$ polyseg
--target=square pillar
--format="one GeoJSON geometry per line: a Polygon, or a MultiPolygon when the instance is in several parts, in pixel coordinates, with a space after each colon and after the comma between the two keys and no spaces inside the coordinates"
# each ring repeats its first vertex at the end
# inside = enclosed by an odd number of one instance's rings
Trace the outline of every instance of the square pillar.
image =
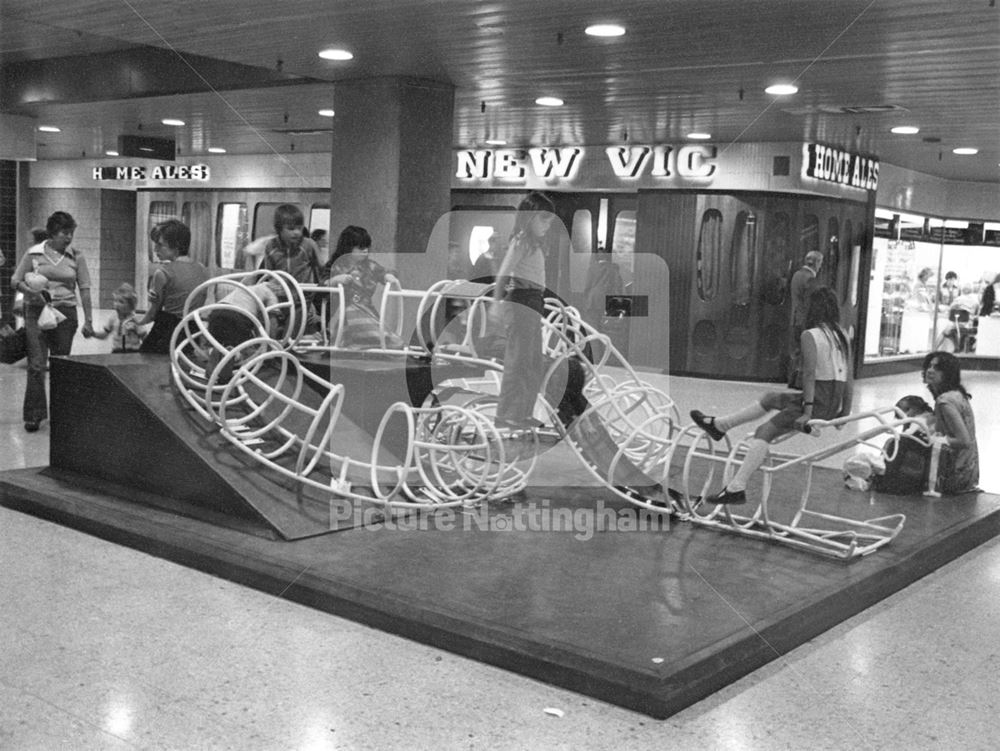
{"type": "MultiPolygon", "coordinates": [[[[454,88],[450,84],[399,77],[341,81],[335,85],[332,149],[330,245],[332,251],[341,230],[348,225],[361,225],[373,236],[373,252],[378,256],[387,253],[401,254],[393,259],[410,269],[418,258],[408,254],[424,254],[436,222],[450,209],[450,199],[454,88]]],[[[415,286],[416,279],[407,279],[404,286],[415,286]]],[[[426,269],[420,276],[429,276],[426,269]]]]}

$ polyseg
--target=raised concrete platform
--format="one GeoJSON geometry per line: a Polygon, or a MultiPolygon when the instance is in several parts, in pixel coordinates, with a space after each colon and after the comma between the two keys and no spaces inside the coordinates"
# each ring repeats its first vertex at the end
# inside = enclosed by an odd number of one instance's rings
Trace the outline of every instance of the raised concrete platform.
{"type": "MultiPolygon", "coordinates": [[[[842,490],[839,473],[818,469],[814,494],[819,509],[865,517],[906,512],[907,524],[894,543],[868,557],[847,563],[673,521],[667,529],[634,530],[637,520],[627,506],[592,488],[539,488],[518,503],[434,517],[409,517],[386,525],[360,526],[349,522],[337,533],[289,541],[269,539],[172,511],[134,491],[62,470],[32,469],[0,472],[0,503],[288,599],[661,718],[681,710],[1000,533],[1000,497],[984,494],[937,500],[867,496],[842,490]],[[604,526],[616,525],[619,531],[601,530],[592,510],[605,503],[604,526]]],[[[777,503],[795,498],[796,488],[777,491],[777,503]]]]}

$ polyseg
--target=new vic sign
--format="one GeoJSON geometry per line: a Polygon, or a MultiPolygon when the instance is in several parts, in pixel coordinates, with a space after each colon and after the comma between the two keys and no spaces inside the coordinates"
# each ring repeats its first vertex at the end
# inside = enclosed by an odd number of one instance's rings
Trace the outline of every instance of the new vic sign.
{"type": "Polygon", "coordinates": [[[708,178],[716,173],[716,147],[703,145],[688,145],[677,149],[668,145],[636,145],[632,146],[614,146],[603,149],[605,161],[603,165],[585,162],[586,151],[580,147],[466,150],[457,152],[457,163],[455,176],[461,180],[473,181],[490,179],[522,181],[531,177],[548,181],[572,181],[582,169],[610,169],[614,176],[623,180],[634,180],[646,176],[657,178],[708,178]]]}

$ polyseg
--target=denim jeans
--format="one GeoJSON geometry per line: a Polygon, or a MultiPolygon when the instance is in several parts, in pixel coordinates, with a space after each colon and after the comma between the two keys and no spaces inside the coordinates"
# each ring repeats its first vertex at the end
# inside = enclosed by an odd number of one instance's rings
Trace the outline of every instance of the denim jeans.
{"type": "Polygon", "coordinates": [[[58,355],[66,355],[70,354],[73,339],[78,326],[78,316],[76,307],[61,306],[56,309],[67,317],[55,329],[41,330],[38,325],[38,319],[43,307],[26,304],[24,310],[25,330],[28,354],[27,359],[27,380],[23,406],[23,418],[25,422],[37,422],[48,418],[48,411],[45,384],[45,374],[49,354],[58,355]]]}

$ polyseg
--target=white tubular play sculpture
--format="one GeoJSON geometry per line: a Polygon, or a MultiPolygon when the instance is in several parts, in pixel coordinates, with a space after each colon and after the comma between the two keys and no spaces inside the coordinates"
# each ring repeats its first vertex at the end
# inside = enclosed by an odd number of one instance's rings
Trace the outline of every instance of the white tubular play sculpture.
{"type": "MultiPolygon", "coordinates": [[[[762,484],[760,501],[750,515],[736,514],[731,506],[704,504],[700,501],[713,489],[717,469],[722,468],[722,487],[728,481],[743,458],[747,438],[735,443],[725,438],[727,450],[721,453],[694,447],[685,456],[682,478],[684,492],[679,505],[683,516],[697,524],[745,536],[765,539],[844,559],[866,555],[891,542],[900,532],[905,521],[905,514],[896,514],[865,520],[858,520],[808,509],[815,463],[863,445],[874,446],[873,439],[880,437],[892,447],[888,459],[893,457],[905,429],[917,423],[912,418],[900,417],[894,406],[883,409],[851,415],[831,421],[813,420],[808,424],[814,433],[825,428],[841,428],[850,423],[859,423],[860,433],[856,436],[802,455],[794,455],[771,452],[767,464],[761,468],[762,484]],[[773,484],[778,477],[804,478],[804,485],[790,522],[778,522],[770,500],[773,484]],[[696,462],[708,462],[708,473],[696,482],[693,471],[696,462]]],[[[789,435],[777,440],[777,445],[793,436],[789,435]]],[[[693,424],[685,430],[700,431],[693,424]]]]}
{"type": "Polygon", "coordinates": [[[504,442],[490,420],[475,411],[449,405],[419,409],[403,403],[393,404],[383,417],[376,434],[369,462],[334,452],[330,447],[344,396],[343,387],[320,378],[303,367],[290,350],[302,335],[305,305],[303,292],[285,272],[259,272],[214,277],[197,289],[208,294],[209,304],[185,312],[171,343],[172,376],[179,393],[200,416],[217,426],[222,436],[247,458],[304,484],[341,496],[397,507],[420,508],[464,505],[513,494],[523,488],[530,468],[519,467],[507,458],[504,442]],[[260,335],[229,350],[209,332],[208,318],[213,310],[231,306],[216,301],[237,285],[247,287],[260,281],[273,281],[285,288],[280,304],[261,309],[254,319],[260,335]],[[397,464],[389,466],[376,463],[391,423],[396,438],[403,430],[405,448],[397,464]],[[267,337],[262,322],[271,312],[285,316],[285,333],[279,340],[267,337]],[[213,350],[222,355],[216,368],[205,372],[213,350]],[[219,378],[228,364],[234,375],[224,382],[219,378]],[[367,485],[355,488],[362,479],[367,485]]]}
{"type": "MultiPolygon", "coordinates": [[[[445,279],[423,292],[388,286],[381,297],[380,347],[364,351],[473,366],[485,375],[436,383],[437,394],[461,392],[465,403],[391,404],[376,429],[370,457],[349,456],[331,449],[345,394],[342,386],[323,379],[302,366],[296,355],[342,356],[343,290],[339,287],[298,285],[287,273],[260,271],[214,278],[198,288],[207,293],[208,304],[187,311],[171,342],[172,378],[184,400],[246,458],[309,486],[336,495],[390,507],[427,508],[468,505],[513,495],[525,487],[537,458],[538,431],[526,431],[533,445],[494,428],[493,417],[503,364],[477,349],[495,315],[492,286],[445,279]],[[235,348],[226,348],[210,333],[208,319],[227,290],[263,281],[281,288],[280,302],[253,315],[258,335],[235,348]],[[462,335],[447,345],[440,342],[447,299],[465,300],[462,335]],[[324,320],[336,304],[340,324],[322,321],[318,335],[304,336],[309,295],[319,302],[324,320]],[[280,317],[285,325],[279,338],[268,338],[264,323],[270,315],[280,317]],[[389,436],[398,453],[394,464],[378,463],[389,436]],[[414,334],[403,348],[387,347],[390,340],[404,341],[404,320],[413,324],[414,334]]],[[[618,497],[644,509],[722,531],[767,540],[845,559],[868,554],[896,538],[905,521],[901,514],[860,521],[808,508],[815,463],[879,437],[899,436],[912,422],[887,409],[809,425],[817,429],[865,421],[860,436],[799,456],[774,454],[762,470],[763,488],[757,508],[747,517],[728,507],[703,503],[719,474],[725,482],[743,456],[744,442],[726,443],[721,453],[695,424],[681,428],[678,408],[666,393],[642,379],[605,336],[584,322],[575,308],[548,297],[540,325],[548,364],[534,414],[544,416],[594,479],[618,497]],[[805,480],[801,496],[790,521],[779,521],[770,497],[774,479],[791,475],[805,480]],[[683,490],[667,490],[667,479],[679,469],[683,490]]]]}

